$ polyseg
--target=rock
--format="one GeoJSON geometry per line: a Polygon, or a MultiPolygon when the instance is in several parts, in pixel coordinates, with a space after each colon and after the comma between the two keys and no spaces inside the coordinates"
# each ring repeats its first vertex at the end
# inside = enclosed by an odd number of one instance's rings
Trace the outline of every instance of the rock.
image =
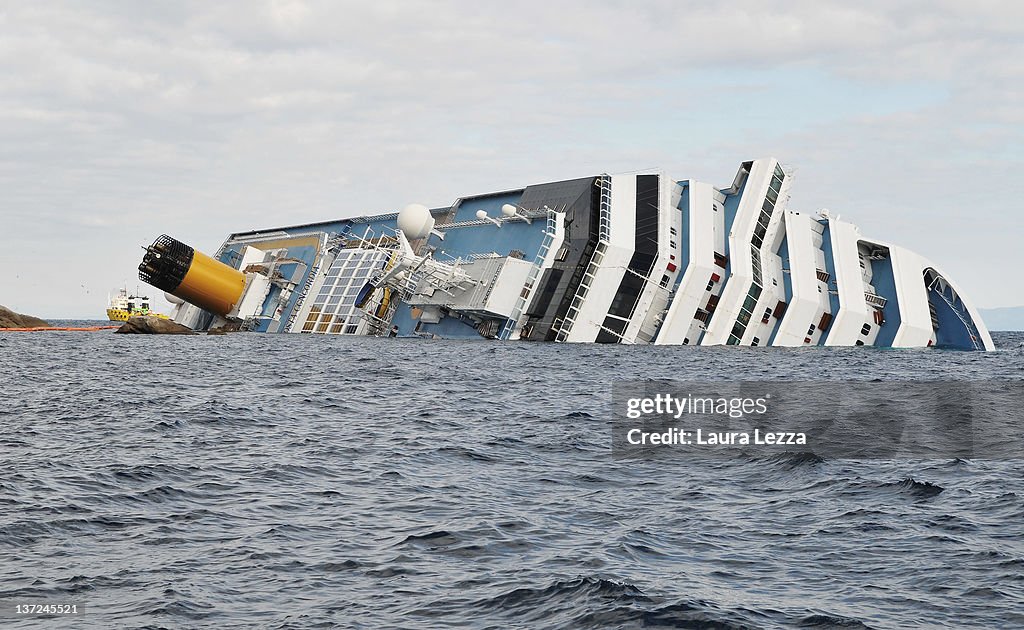
{"type": "Polygon", "coordinates": [[[229,321],[215,328],[210,328],[207,332],[208,335],[220,335],[237,332],[241,331],[242,321],[233,322],[229,321]]]}
{"type": "Polygon", "coordinates": [[[0,305],[0,328],[23,328],[48,327],[51,325],[46,321],[32,316],[16,313],[0,305]]]}
{"type": "Polygon", "coordinates": [[[168,319],[160,318],[153,316],[132,316],[115,332],[123,334],[197,334],[193,330],[183,325],[174,322],[168,319]]]}

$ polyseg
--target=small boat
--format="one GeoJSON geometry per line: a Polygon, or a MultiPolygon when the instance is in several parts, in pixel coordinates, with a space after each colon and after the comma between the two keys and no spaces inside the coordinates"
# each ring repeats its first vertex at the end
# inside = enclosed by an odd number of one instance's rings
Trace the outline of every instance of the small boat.
{"type": "Polygon", "coordinates": [[[110,321],[127,321],[130,317],[144,315],[167,319],[169,316],[151,311],[149,297],[129,294],[127,289],[123,288],[108,301],[107,316],[110,321]]]}

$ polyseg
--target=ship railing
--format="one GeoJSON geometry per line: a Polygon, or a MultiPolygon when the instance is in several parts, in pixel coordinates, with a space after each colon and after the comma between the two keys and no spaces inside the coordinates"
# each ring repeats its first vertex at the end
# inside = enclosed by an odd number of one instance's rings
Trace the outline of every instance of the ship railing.
{"type": "Polygon", "coordinates": [[[530,220],[547,217],[548,208],[539,208],[541,209],[526,210],[523,215],[510,216],[512,217],[500,215],[494,218],[475,219],[446,223],[439,223],[434,226],[439,230],[445,230],[493,224],[496,219],[499,223],[514,222],[525,222],[525,218],[530,220]]]}
{"type": "Polygon", "coordinates": [[[870,292],[865,292],[865,301],[869,304],[880,308],[884,308],[887,302],[886,298],[870,292]]]}
{"type": "Polygon", "coordinates": [[[952,300],[945,292],[945,288],[948,288],[948,284],[943,281],[941,277],[936,276],[935,280],[930,284],[928,288],[948,305],[953,312],[965,327],[968,332],[972,345],[975,350],[982,350],[984,349],[979,339],[979,334],[972,322],[967,319],[956,305],[956,294],[954,290],[952,300]]]}
{"type": "MultiPolygon", "coordinates": [[[[650,275],[644,275],[631,269],[627,268],[625,273],[629,273],[645,281],[645,286],[653,287],[655,292],[654,295],[662,294],[667,296],[669,304],[674,291],[670,288],[655,283],[650,275]]],[[[627,321],[627,330],[635,315],[645,292],[641,291],[637,296],[630,309],[628,316],[624,318],[615,316],[610,314],[608,316],[627,321]]],[[[619,337],[620,341],[631,345],[634,341],[627,339],[626,330],[621,335],[610,330],[607,331],[619,337]]],[[[660,313],[655,315],[655,319],[659,325],[668,309],[666,307],[660,311],[660,313]]],[[[641,334],[642,322],[641,327],[637,329],[637,337],[641,334]]]]}
{"type": "Polygon", "coordinates": [[[541,245],[535,257],[522,291],[517,299],[513,309],[498,337],[501,341],[509,339],[522,324],[521,320],[526,307],[534,292],[552,243],[557,231],[557,213],[549,208],[546,213],[547,223],[541,245]]]}
{"type": "Polygon", "coordinates": [[[561,342],[566,340],[579,314],[580,308],[589,293],[592,283],[603,261],[607,246],[606,242],[598,242],[587,268],[582,277],[578,288],[556,335],[556,341],[561,342]]]}
{"type": "Polygon", "coordinates": [[[560,342],[566,341],[579,314],[579,309],[589,292],[592,281],[601,265],[610,240],[611,194],[611,176],[607,174],[602,174],[596,183],[600,192],[599,223],[599,241],[594,251],[568,310],[556,332],[555,341],[560,342]]]}
{"type": "MultiPolygon", "coordinates": [[[[633,345],[633,342],[629,340],[621,333],[615,331],[602,324],[599,326],[600,330],[601,330],[610,334],[619,339],[619,343],[623,343],[627,345],[633,345]]],[[[618,319],[625,319],[623,318],[615,318],[618,319]]]]}

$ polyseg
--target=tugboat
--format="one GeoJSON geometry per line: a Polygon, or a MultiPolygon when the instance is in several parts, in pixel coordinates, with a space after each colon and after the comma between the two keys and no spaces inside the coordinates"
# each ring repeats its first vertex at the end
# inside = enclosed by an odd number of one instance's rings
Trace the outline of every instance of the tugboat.
{"type": "Polygon", "coordinates": [[[145,296],[135,295],[130,295],[126,288],[122,288],[116,295],[111,298],[106,312],[109,320],[121,322],[126,321],[133,316],[145,315],[157,317],[163,319],[168,319],[167,315],[150,311],[150,305],[149,298],[145,296]]]}

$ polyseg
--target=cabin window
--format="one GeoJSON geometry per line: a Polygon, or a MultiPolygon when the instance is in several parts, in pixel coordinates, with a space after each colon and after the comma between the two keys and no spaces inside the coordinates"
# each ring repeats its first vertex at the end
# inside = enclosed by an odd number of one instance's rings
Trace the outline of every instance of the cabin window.
{"type": "Polygon", "coordinates": [[[868,324],[864,324],[861,330],[861,334],[865,336],[869,334],[871,330],[871,326],[868,324]]]}

